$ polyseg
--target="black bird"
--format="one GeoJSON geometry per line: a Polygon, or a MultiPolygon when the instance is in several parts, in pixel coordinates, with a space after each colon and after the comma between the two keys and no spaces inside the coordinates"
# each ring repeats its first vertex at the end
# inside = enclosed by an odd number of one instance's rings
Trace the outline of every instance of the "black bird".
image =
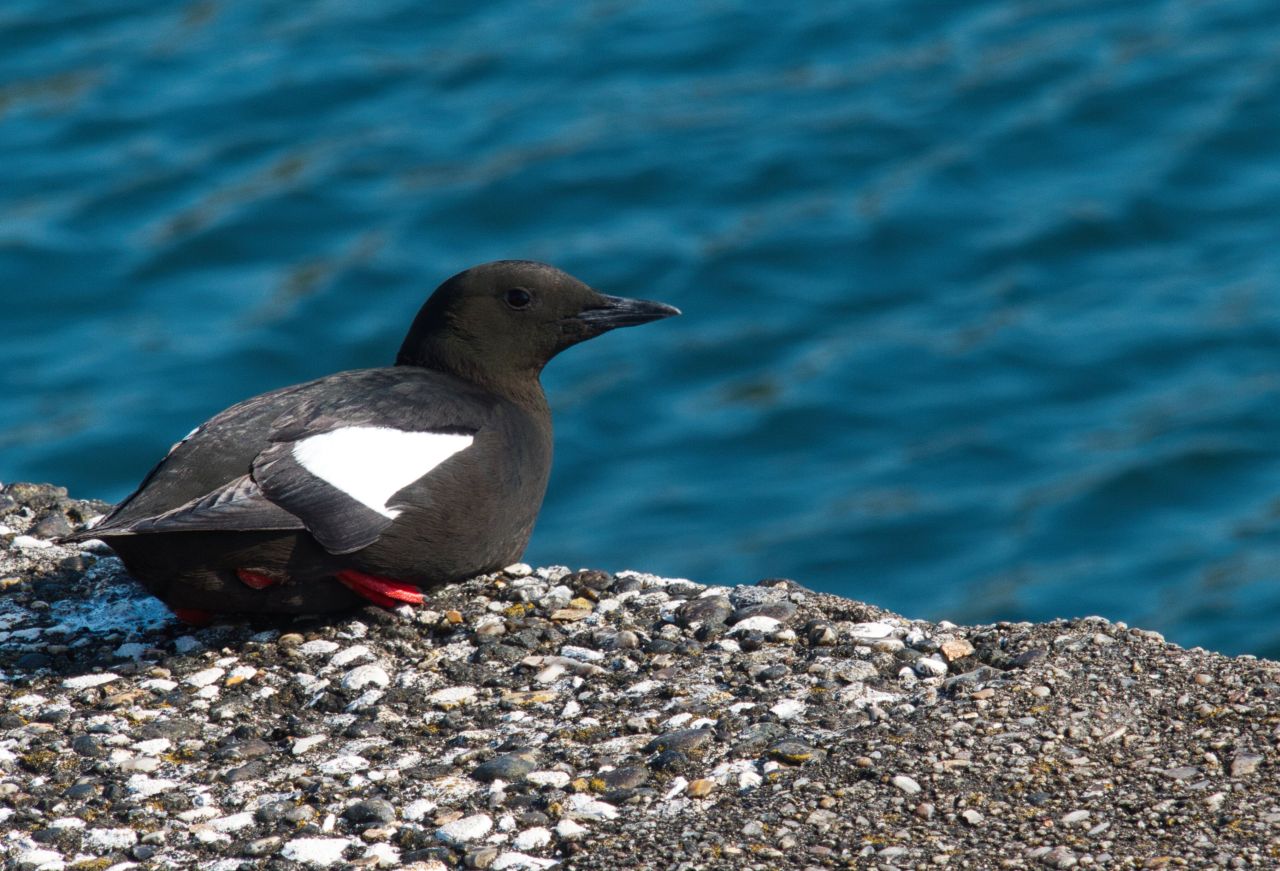
{"type": "Polygon", "coordinates": [[[538,377],[545,364],[560,351],[617,327],[636,325],[680,313],[661,303],[607,296],[548,264],[514,260],[482,264],[448,279],[430,296],[414,320],[392,367],[348,371],[255,396],[219,413],[171,448],[135,491],[96,525],[66,540],[103,539],[133,574],[187,622],[206,622],[217,612],[315,613],[349,608],[363,598],[386,607],[422,601],[421,589],[498,569],[519,560],[529,540],[548,482],[552,453],[552,418],[538,377]]]}

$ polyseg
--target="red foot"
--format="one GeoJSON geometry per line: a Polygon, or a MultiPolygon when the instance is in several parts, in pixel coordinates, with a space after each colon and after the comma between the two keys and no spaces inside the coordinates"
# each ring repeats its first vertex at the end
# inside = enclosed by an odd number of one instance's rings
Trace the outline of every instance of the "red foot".
{"type": "Polygon", "coordinates": [[[257,590],[261,590],[279,583],[279,579],[271,577],[265,574],[246,569],[236,569],[236,575],[243,583],[252,588],[257,590]]]}
{"type": "Polygon", "coordinates": [[[216,613],[211,611],[187,608],[170,608],[175,617],[186,624],[196,626],[204,626],[209,624],[216,618],[216,613]]]}
{"type": "Polygon", "coordinates": [[[337,574],[337,580],[359,595],[382,607],[393,608],[403,604],[423,604],[424,596],[417,586],[406,582],[378,577],[353,570],[343,570],[337,574]]]}

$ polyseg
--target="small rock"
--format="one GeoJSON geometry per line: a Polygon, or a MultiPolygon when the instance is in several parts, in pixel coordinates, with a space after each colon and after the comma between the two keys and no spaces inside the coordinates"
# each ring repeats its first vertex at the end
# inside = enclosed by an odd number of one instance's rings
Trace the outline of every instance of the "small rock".
{"type": "Polygon", "coordinates": [[[552,834],[550,830],[544,827],[534,827],[519,833],[512,841],[513,848],[518,851],[525,851],[538,849],[547,845],[551,842],[552,834]]]}
{"type": "Polygon", "coordinates": [[[686,794],[693,798],[703,798],[710,794],[716,788],[716,781],[706,778],[701,778],[691,781],[686,788],[686,794]]]}
{"type": "Polygon", "coordinates": [[[1230,767],[1230,777],[1242,777],[1255,773],[1263,761],[1264,757],[1256,754],[1237,754],[1232,760],[1230,767]]]}
{"type": "Polygon", "coordinates": [[[452,846],[460,846],[484,837],[493,827],[493,820],[488,814],[475,814],[446,824],[437,829],[436,838],[452,846]]]}
{"type": "Polygon", "coordinates": [[[965,639],[949,639],[941,643],[940,647],[940,651],[947,663],[950,663],[971,655],[976,651],[972,643],[965,639]]]}
{"type": "Polygon", "coordinates": [[[921,792],[921,787],[917,781],[910,777],[905,775],[896,775],[890,779],[890,784],[908,795],[913,795],[921,792]]]}
{"type": "Polygon", "coordinates": [[[1082,826],[1087,822],[1090,816],[1090,812],[1086,810],[1077,810],[1068,813],[1061,818],[1061,823],[1065,826],[1082,826]]]}
{"type": "Polygon", "coordinates": [[[341,681],[343,688],[350,690],[360,690],[367,686],[386,687],[390,682],[390,678],[384,669],[376,665],[362,665],[352,669],[344,675],[341,681]]]}
{"type": "Polygon", "coordinates": [[[513,783],[521,781],[536,768],[536,757],[532,752],[522,751],[496,757],[476,767],[470,775],[477,780],[487,783],[497,780],[513,783]]]}
{"type": "Polygon", "coordinates": [[[344,852],[352,843],[346,838],[298,838],[287,843],[281,851],[282,857],[300,863],[326,867],[342,861],[344,852]]]}
{"type": "Polygon", "coordinates": [[[347,807],[343,813],[343,817],[349,822],[359,825],[365,824],[378,825],[390,823],[395,820],[395,810],[391,802],[384,799],[367,799],[358,801],[347,807]]]}
{"type": "Polygon", "coordinates": [[[572,819],[564,818],[557,823],[555,830],[556,836],[563,841],[574,841],[584,837],[589,830],[572,819]]]}

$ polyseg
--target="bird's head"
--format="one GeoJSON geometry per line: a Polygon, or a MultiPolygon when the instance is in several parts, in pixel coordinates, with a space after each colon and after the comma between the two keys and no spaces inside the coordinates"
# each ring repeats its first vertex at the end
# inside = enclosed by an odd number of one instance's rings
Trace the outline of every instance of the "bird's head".
{"type": "Polygon", "coordinates": [[[605,295],[564,272],[546,264],[532,261],[510,260],[482,264],[455,275],[439,286],[419,311],[398,353],[396,364],[440,368],[466,379],[486,384],[534,378],[559,351],[618,327],[635,325],[679,314],[679,309],[660,303],[605,295]]]}

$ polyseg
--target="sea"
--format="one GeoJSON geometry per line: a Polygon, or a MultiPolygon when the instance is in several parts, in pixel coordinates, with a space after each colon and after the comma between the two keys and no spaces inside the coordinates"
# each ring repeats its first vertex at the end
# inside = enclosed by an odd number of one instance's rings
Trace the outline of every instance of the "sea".
{"type": "Polygon", "coordinates": [[[1271,0],[827,0],[818,3],[576,0],[423,3],[419,0],[93,0],[0,2],[0,480],[54,481],[78,496],[118,500],[195,424],[248,395],[340,370],[389,364],[418,306],[443,278],[499,257],[548,260],[607,292],[679,305],[683,317],[611,334],[562,354],[543,375],[557,424],[554,475],[527,558],[531,563],[641,570],[728,586],[778,576],[918,617],[966,623],[1098,615],[1226,653],[1280,657],[1280,7],[1271,0]]]}

